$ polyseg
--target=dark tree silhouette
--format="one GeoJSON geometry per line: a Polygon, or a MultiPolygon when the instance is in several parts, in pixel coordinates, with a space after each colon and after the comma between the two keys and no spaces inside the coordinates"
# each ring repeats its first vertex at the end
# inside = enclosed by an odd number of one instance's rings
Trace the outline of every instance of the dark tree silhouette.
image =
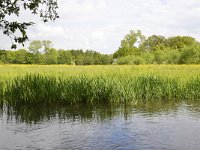
{"type": "Polygon", "coordinates": [[[39,15],[43,22],[48,22],[49,20],[53,21],[57,18],[59,17],[57,11],[56,11],[58,7],[57,0],[0,0],[0,30],[2,30],[3,34],[9,36],[12,42],[12,44],[11,48],[16,48],[16,43],[20,43],[20,44],[24,45],[24,42],[28,40],[28,37],[26,31],[28,27],[34,24],[34,22],[25,22],[9,21],[7,18],[8,16],[13,15],[20,17],[20,11],[23,10],[27,10],[31,11],[31,13],[35,15],[39,15]],[[17,32],[21,33],[21,35],[16,34],[17,32]]]}

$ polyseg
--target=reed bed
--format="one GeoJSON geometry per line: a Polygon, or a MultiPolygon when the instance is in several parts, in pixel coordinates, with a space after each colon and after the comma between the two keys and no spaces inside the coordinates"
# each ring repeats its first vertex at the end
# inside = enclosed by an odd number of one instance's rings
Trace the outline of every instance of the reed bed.
{"type": "Polygon", "coordinates": [[[0,82],[0,107],[3,103],[4,91],[5,88],[4,87],[4,82],[0,82]]]}
{"type": "Polygon", "coordinates": [[[190,79],[185,82],[176,78],[164,77],[152,75],[130,76],[107,76],[103,75],[95,76],[84,75],[76,76],[71,76],[64,78],[59,78],[52,76],[36,74],[27,74],[27,75],[14,78],[13,80],[4,82],[0,82],[0,93],[1,103],[13,105],[23,105],[46,104],[52,104],[56,103],[67,104],[89,104],[93,105],[102,104],[127,104],[136,103],[140,101],[147,101],[151,100],[155,101],[162,100],[175,100],[179,99],[184,100],[200,100],[200,78],[196,77],[190,79]]]}

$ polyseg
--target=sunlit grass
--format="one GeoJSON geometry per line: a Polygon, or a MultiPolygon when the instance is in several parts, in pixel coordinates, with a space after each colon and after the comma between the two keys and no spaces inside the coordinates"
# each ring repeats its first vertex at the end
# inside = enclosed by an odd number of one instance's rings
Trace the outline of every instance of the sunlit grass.
{"type": "Polygon", "coordinates": [[[128,66],[119,66],[115,65],[105,66],[80,66],[58,65],[0,65],[0,100],[13,105],[22,104],[54,103],[62,103],[73,104],[80,103],[89,104],[108,103],[112,104],[127,103],[137,103],[138,101],[159,100],[172,100],[179,99],[186,100],[184,99],[199,100],[200,98],[200,65],[150,65],[128,66]]]}
{"type": "Polygon", "coordinates": [[[81,75],[96,76],[102,75],[109,76],[126,76],[130,77],[131,76],[136,77],[134,76],[149,75],[154,75],[158,76],[174,78],[178,78],[185,81],[191,78],[192,77],[200,76],[200,65],[142,65],[136,66],[138,65],[122,66],[115,65],[101,66],[80,66],[60,65],[0,65],[0,80],[9,80],[13,78],[13,77],[22,76],[27,74],[35,74],[50,75],[56,77],[62,77],[77,76],[81,75]]]}

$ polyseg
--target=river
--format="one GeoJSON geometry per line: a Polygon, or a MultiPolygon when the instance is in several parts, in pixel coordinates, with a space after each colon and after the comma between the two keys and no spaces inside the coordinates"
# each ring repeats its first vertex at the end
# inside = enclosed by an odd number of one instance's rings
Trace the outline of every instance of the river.
{"type": "Polygon", "coordinates": [[[82,105],[70,106],[60,106],[55,105],[49,106],[33,106],[15,107],[1,106],[0,111],[0,149],[5,150],[22,149],[63,150],[61,149],[100,150],[122,150],[126,149],[135,150],[187,150],[200,150],[200,107],[199,103],[187,102],[155,102],[151,103],[138,104],[138,105],[129,107],[124,105],[120,106],[101,106],[95,107],[82,105]]]}

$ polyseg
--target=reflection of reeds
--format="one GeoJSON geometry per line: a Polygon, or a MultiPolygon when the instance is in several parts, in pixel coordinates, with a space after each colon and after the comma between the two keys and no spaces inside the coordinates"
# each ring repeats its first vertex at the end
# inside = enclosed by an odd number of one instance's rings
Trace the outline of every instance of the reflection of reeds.
{"type": "Polygon", "coordinates": [[[184,83],[178,80],[172,78],[155,76],[151,75],[147,75],[135,77],[125,77],[121,76],[117,77],[107,76],[78,76],[74,77],[62,78],[58,79],[52,76],[38,75],[27,75],[23,77],[18,77],[11,81],[12,82],[0,83],[0,98],[5,102],[9,104],[15,105],[22,104],[43,104],[41,103],[50,104],[58,103],[75,104],[81,103],[94,105],[103,103],[110,104],[119,104],[121,103],[126,104],[135,103],[141,100],[166,100],[185,99],[196,100],[200,98],[200,79],[198,78],[191,79],[184,83]]]}
{"type": "Polygon", "coordinates": [[[89,121],[101,122],[108,119],[112,119],[116,117],[123,117],[124,119],[128,119],[132,115],[136,113],[142,113],[143,115],[147,115],[171,112],[176,112],[181,104],[180,100],[175,102],[169,101],[148,101],[144,102],[140,101],[137,105],[121,105],[117,106],[109,105],[101,105],[95,106],[80,104],[70,106],[61,104],[63,105],[57,104],[49,105],[43,104],[45,105],[38,104],[40,105],[24,105],[16,106],[4,105],[4,107],[0,109],[0,115],[4,112],[5,115],[7,120],[17,122],[24,122],[30,124],[35,124],[51,120],[58,119],[59,119],[59,122],[91,122],[89,121]]]}

